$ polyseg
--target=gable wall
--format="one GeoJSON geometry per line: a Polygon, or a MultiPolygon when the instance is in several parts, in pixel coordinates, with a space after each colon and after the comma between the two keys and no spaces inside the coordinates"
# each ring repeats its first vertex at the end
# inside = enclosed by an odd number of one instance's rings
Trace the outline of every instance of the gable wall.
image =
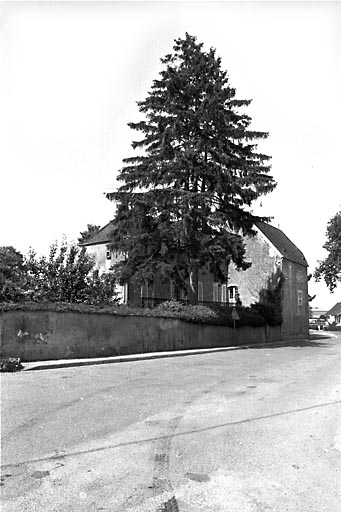
{"type": "Polygon", "coordinates": [[[86,250],[88,254],[94,258],[96,263],[95,267],[101,272],[106,272],[108,269],[108,261],[110,264],[110,260],[106,260],[106,246],[103,244],[99,245],[86,246],[86,250]]]}
{"type": "Polygon", "coordinates": [[[283,298],[283,313],[282,334],[283,338],[296,337],[308,337],[309,333],[309,313],[308,292],[307,269],[306,267],[297,263],[284,259],[282,271],[284,275],[283,298]]]}
{"type": "Polygon", "coordinates": [[[268,288],[270,283],[278,278],[282,265],[282,259],[279,254],[264,238],[259,232],[257,235],[247,238],[245,243],[246,249],[246,261],[252,262],[251,267],[245,271],[238,271],[234,264],[230,264],[229,273],[228,285],[237,285],[241,301],[244,306],[248,306],[260,300],[260,292],[268,288]]]}
{"type": "Polygon", "coordinates": [[[263,297],[262,291],[274,287],[281,273],[283,273],[284,279],[282,290],[282,309],[283,321],[281,329],[283,338],[298,337],[308,337],[309,329],[308,285],[307,276],[307,267],[283,258],[261,233],[246,240],[246,261],[252,261],[251,267],[245,271],[237,271],[234,265],[230,266],[228,285],[237,284],[241,301],[246,306],[258,301],[263,302],[263,297]]]}
{"type": "Polygon", "coordinates": [[[110,268],[114,263],[118,262],[121,258],[113,251],[111,251],[111,259],[107,259],[106,255],[107,251],[107,244],[98,244],[86,246],[86,250],[88,254],[94,258],[96,263],[96,268],[101,272],[108,272],[110,268]]]}

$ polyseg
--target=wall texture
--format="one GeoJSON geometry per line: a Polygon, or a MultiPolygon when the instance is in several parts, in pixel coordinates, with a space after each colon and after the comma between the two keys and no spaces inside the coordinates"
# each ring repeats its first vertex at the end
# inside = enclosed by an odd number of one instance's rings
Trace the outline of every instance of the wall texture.
{"type": "Polygon", "coordinates": [[[251,267],[245,271],[238,272],[231,264],[229,279],[229,285],[234,284],[238,286],[240,295],[243,305],[249,305],[255,302],[264,302],[263,295],[266,290],[272,290],[282,272],[284,279],[282,287],[282,312],[283,322],[281,328],[282,339],[309,337],[309,317],[307,269],[305,265],[296,263],[278,255],[277,251],[272,249],[270,244],[264,242],[261,233],[256,236],[246,239],[246,261],[252,261],[251,267]]]}
{"type": "Polygon", "coordinates": [[[308,291],[307,268],[292,261],[284,260],[282,269],[284,277],[283,294],[283,314],[282,333],[284,337],[297,337],[308,336],[309,330],[309,312],[308,291]]]}
{"type": "Polygon", "coordinates": [[[9,311],[0,313],[0,340],[2,357],[19,357],[25,361],[95,357],[198,348],[208,348],[279,341],[280,337],[280,328],[260,327],[256,328],[248,327],[238,329],[234,332],[232,328],[189,323],[181,320],[152,317],[126,316],[116,316],[107,314],[37,311],[9,311]]]}
{"type": "Polygon", "coordinates": [[[271,246],[262,235],[259,233],[252,237],[246,237],[245,242],[245,247],[246,251],[245,256],[246,261],[251,262],[251,267],[245,271],[238,271],[232,263],[229,269],[229,285],[237,285],[240,297],[243,305],[248,306],[258,301],[262,302],[261,294],[265,290],[271,288],[273,276],[277,274],[281,269],[282,261],[277,252],[271,248],[271,246]]]}

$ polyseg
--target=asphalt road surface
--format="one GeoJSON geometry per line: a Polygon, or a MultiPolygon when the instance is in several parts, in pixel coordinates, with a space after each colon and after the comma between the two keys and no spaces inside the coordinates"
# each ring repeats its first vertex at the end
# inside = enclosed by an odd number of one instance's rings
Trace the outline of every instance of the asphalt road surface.
{"type": "Polygon", "coordinates": [[[2,510],[6,512],[99,511],[122,512],[285,512],[341,512],[341,335],[334,338],[292,344],[286,347],[250,349],[174,358],[116,364],[2,374],[2,510]]]}

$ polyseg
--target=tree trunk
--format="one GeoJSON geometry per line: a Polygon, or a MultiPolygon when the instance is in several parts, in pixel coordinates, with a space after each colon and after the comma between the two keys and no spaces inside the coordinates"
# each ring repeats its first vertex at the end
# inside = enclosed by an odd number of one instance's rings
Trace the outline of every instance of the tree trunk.
{"type": "Polygon", "coordinates": [[[191,305],[197,305],[198,303],[198,282],[199,272],[198,265],[196,261],[192,261],[190,267],[190,273],[188,291],[188,298],[191,305]]]}

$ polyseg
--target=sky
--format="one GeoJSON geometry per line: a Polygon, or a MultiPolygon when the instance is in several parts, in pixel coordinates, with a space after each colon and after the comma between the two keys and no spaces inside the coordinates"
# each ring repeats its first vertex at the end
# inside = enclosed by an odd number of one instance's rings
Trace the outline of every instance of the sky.
{"type": "MultiPolygon", "coordinates": [[[[341,2],[220,2],[114,1],[107,2],[4,2],[0,4],[0,245],[11,245],[24,254],[32,247],[40,254],[47,254],[51,244],[65,235],[69,241],[75,240],[88,224],[104,225],[114,217],[114,204],[105,198],[104,191],[115,190],[115,179],[125,157],[134,156],[131,142],[139,136],[127,127],[128,122],[142,120],[136,102],[145,99],[152,83],[162,69],[160,59],[172,50],[174,40],[188,33],[204,43],[204,50],[215,47],[239,99],[253,99],[245,113],[251,116],[253,129],[269,132],[269,136],[258,148],[271,156],[272,174],[278,183],[277,189],[255,206],[255,213],[273,217],[273,225],[280,227],[305,255],[312,273],[318,261],[326,257],[324,247],[327,222],[341,209],[340,134],[339,121],[341,117],[341,2]]],[[[308,292],[316,297],[311,304],[314,308],[328,309],[341,300],[341,286],[332,295],[323,282],[317,283],[311,278],[308,292]]]]}

